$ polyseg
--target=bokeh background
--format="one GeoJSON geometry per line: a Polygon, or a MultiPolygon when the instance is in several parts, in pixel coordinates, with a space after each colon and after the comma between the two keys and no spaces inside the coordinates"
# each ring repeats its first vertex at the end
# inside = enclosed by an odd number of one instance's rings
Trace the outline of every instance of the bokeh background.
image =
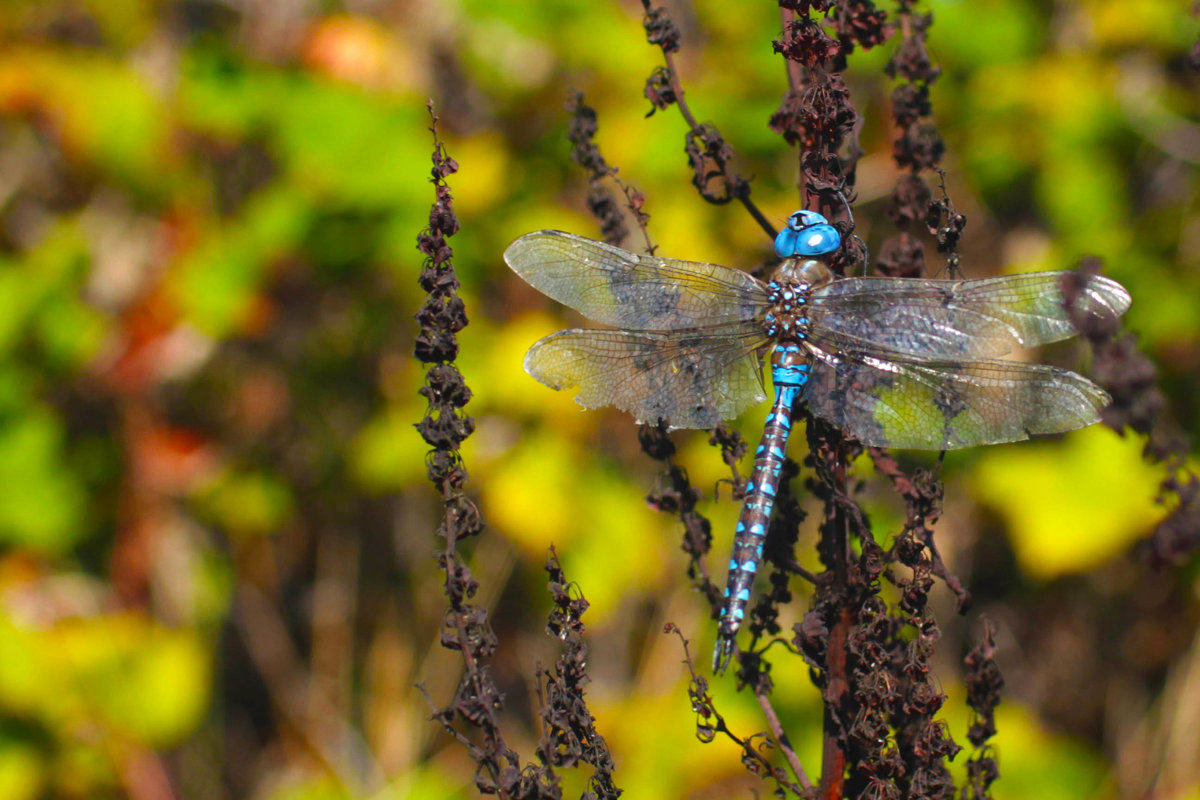
{"type": "MultiPolygon", "coordinates": [[[[0,16],[0,798],[473,797],[471,760],[430,718],[419,682],[438,705],[449,702],[462,665],[437,645],[444,600],[434,559],[439,500],[426,482],[413,314],[421,301],[415,243],[432,203],[428,98],[460,172],[449,179],[463,231],[451,241],[469,316],[460,357],[478,427],[463,453],[488,528],[469,553],[501,645],[491,668],[507,694],[507,740],[528,759],[539,734],[533,673],[558,653],[542,629],[550,601],[541,567],[551,543],[590,603],[588,701],[617,759],[616,781],[632,798],[745,796],[764,787],[744,773],[733,745],[696,741],[678,640],[660,633],[670,619],[705,653],[714,629],[686,577],[678,524],[645,505],[658,467],[639,451],[633,423],[619,412],[586,412],[522,374],[521,354],[534,339],[579,320],[520,284],[499,258],[511,238],[542,227],[599,235],[586,210],[587,178],[568,156],[566,98],[576,88],[599,113],[598,144],[624,180],[643,191],[658,252],[752,268],[766,259],[770,242],[740,208],[706,206],[691,187],[679,114],[650,111],[641,87],[662,56],[645,42],[638,2],[426,0],[7,0],[0,16]]],[[[999,714],[997,798],[1200,798],[1200,648],[1195,558],[1153,570],[1135,549],[1169,510],[1154,502],[1166,468],[1142,461],[1143,438],[1097,427],[1056,439],[954,454],[946,460],[947,502],[937,536],[948,564],[976,593],[976,607],[962,619],[942,589],[944,715],[960,742],[967,726],[958,663],[984,612],[996,622],[1007,687],[999,714]]],[[[1044,3],[1031,0],[936,0],[928,46],[943,72],[931,96],[952,198],[969,221],[960,251],[968,276],[1070,267],[1093,254],[1135,297],[1126,322],[1158,369],[1172,419],[1188,434],[1200,428],[1200,79],[1188,63],[1200,20],[1169,0],[1044,3]]],[[[786,89],[774,3],[668,3],[684,37],[677,63],[693,112],[721,128],[760,205],[778,225],[798,205],[796,155],[766,125],[786,89]]],[[[888,44],[850,59],[851,99],[864,117],[856,210],[860,233],[874,251],[894,230],[881,212],[898,173],[890,160],[888,44]]],[[[777,708],[810,773],[817,771],[821,707],[804,669],[775,673],[777,708]]],[[[712,488],[729,473],[702,433],[675,437],[723,551],[738,507],[712,488]]],[[[754,702],[724,680],[713,687],[720,709],[743,736],[765,727],[754,702]]],[[[904,509],[884,490],[865,497],[881,541],[899,529],[904,509]]],[[[1069,366],[1086,364],[1086,350],[1069,344],[1047,357],[1069,366]]],[[[752,409],[737,425],[751,439],[764,411],[752,409]]],[[[813,564],[811,529],[802,536],[800,561],[813,564]]],[[[576,794],[586,775],[566,774],[576,794]]]]}

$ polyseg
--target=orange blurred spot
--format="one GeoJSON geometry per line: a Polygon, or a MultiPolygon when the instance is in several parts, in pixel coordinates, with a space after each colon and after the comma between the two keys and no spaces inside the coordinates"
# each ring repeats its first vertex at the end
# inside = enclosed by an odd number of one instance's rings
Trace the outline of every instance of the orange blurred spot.
{"type": "Polygon", "coordinates": [[[389,59],[389,40],[387,34],[373,22],[364,18],[345,15],[334,15],[319,21],[312,28],[302,50],[303,61],[315,71],[338,79],[369,88],[377,88],[384,82],[389,59]]]}
{"type": "Polygon", "coordinates": [[[112,389],[118,393],[139,393],[159,377],[164,341],[178,323],[178,311],[165,292],[153,289],[125,308],[121,321],[122,344],[115,359],[108,368],[105,375],[112,389]]]}
{"type": "Polygon", "coordinates": [[[216,453],[206,438],[189,429],[159,425],[131,432],[131,453],[134,478],[140,486],[157,492],[175,494],[185,492],[215,469],[217,461],[216,453]]]}

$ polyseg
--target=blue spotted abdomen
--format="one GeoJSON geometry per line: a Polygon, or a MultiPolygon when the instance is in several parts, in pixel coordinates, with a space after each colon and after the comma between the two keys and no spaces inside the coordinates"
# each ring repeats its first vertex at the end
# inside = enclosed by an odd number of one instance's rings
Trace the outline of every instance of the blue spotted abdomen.
{"type": "Polygon", "coordinates": [[[775,400],[765,425],[762,440],[757,451],[741,514],[737,523],[725,594],[725,602],[719,622],[717,647],[714,653],[714,671],[723,671],[732,652],[734,638],[744,619],[755,577],[762,558],[763,544],[773,508],[791,427],[793,406],[808,377],[809,364],[796,362],[804,360],[799,347],[793,344],[779,344],[772,357],[775,400]]]}

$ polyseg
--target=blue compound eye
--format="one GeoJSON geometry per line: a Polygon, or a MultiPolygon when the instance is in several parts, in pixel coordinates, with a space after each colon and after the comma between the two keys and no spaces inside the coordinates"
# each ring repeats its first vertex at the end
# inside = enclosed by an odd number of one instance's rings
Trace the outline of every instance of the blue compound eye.
{"type": "Polygon", "coordinates": [[[816,212],[801,209],[790,216],[787,225],[777,236],[775,243],[776,254],[782,258],[797,256],[817,256],[829,254],[839,249],[841,242],[840,235],[834,227],[830,225],[824,216],[816,212]]]}
{"type": "Polygon", "coordinates": [[[797,255],[797,243],[798,231],[792,229],[789,222],[789,227],[783,228],[779,233],[775,241],[775,250],[777,255],[782,258],[787,258],[797,255]]]}
{"type": "Polygon", "coordinates": [[[796,255],[817,256],[832,253],[840,248],[841,242],[840,235],[835,228],[827,224],[818,224],[807,228],[797,234],[796,255]]]}

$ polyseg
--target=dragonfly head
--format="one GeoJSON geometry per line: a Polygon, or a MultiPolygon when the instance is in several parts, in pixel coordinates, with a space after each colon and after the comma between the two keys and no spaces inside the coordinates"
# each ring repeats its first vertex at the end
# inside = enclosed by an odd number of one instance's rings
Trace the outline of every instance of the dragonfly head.
{"type": "Polygon", "coordinates": [[[776,254],[783,258],[798,256],[818,256],[830,254],[839,249],[841,242],[840,234],[822,214],[808,210],[799,210],[792,214],[783,230],[779,233],[775,241],[776,254]]]}

